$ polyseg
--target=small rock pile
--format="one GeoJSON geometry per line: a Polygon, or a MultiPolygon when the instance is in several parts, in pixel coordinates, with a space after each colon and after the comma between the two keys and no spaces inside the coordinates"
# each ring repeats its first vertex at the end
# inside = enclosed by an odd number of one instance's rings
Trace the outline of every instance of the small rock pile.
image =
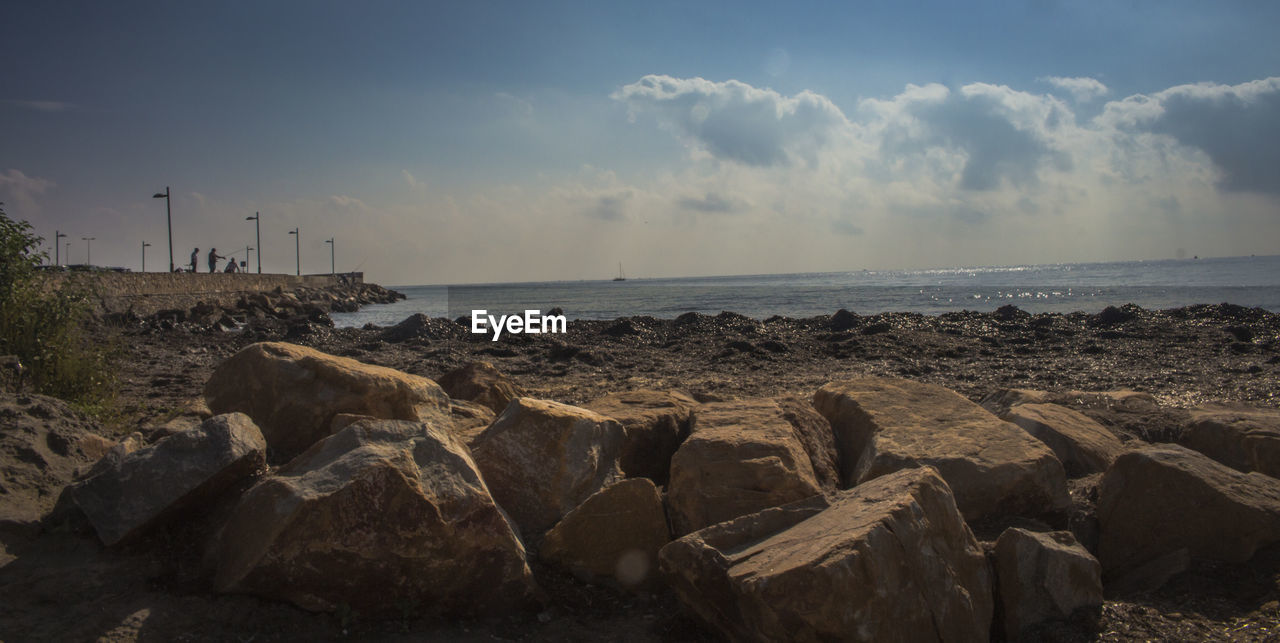
{"type": "Polygon", "coordinates": [[[106,545],[130,542],[201,506],[225,506],[204,546],[215,591],[249,593],[319,611],[356,610],[365,615],[394,615],[409,607],[443,615],[499,615],[543,601],[533,560],[624,592],[670,588],[691,612],[733,640],[973,640],[1032,637],[1042,623],[1099,613],[1106,592],[1156,587],[1195,560],[1241,562],[1280,539],[1280,479],[1272,478],[1280,441],[1280,411],[1218,406],[1195,410],[1179,444],[1124,443],[1080,408],[1149,410],[1156,402],[1141,393],[998,391],[978,405],[940,386],[899,379],[865,377],[828,383],[809,399],[743,399],[702,403],[676,391],[635,391],[613,394],[579,407],[533,398],[489,364],[471,364],[436,381],[288,344],[259,342],[221,364],[204,389],[211,419],[148,445],[129,438],[112,449],[69,493],[106,545]],[[1097,507],[1080,507],[1067,491],[1095,478],[1097,507]]]}

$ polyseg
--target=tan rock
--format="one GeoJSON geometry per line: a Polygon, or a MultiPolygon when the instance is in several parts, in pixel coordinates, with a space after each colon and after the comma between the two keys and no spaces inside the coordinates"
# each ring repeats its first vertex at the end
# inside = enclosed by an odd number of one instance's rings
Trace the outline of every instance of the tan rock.
{"type": "Polygon", "coordinates": [[[563,566],[587,582],[608,582],[627,589],[652,587],[658,584],[657,557],[659,549],[671,540],[662,500],[655,485],[648,478],[631,478],[616,482],[591,496],[569,513],[546,534],[539,553],[540,558],[563,566]]]}
{"type": "Polygon", "coordinates": [[[1050,447],[1063,465],[1068,475],[1076,476],[1105,471],[1124,450],[1124,446],[1114,434],[1090,418],[1069,408],[1055,404],[1022,404],[1012,408],[1001,418],[1017,425],[1050,447]]]}
{"type": "Polygon", "coordinates": [[[1047,621],[1068,619],[1077,610],[1100,610],[1103,602],[1103,589],[1100,563],[1075,540],[1070,531],[1039,533],[1013,527],[1003,532],[995,544],[994,557],[996,575],[1002,607],[1006,637],[1012,641],[1020,640],[1029,628],[1047,621]]]}
{"type": "Polygon", "coordinates": [[[684,604],[732,640],[843,640],[886,641],[932,640],[987,641],[993,611],[991,578],[981,549],[957,509],[949,489],[933,467],[920,467],[887,475],[836,495],[830,500],[818,496],[711,526],[672,542],[660,551],[660,569],[684,604]]]}
{"type": "Polygon", "coordinates": [[[497,415],[487,407],[470,401],[455,399],[450,399],[450,414],[453,419],[455,435],[461,437],[465,443],[469,445],[496,419],[497,415]]]}
{"type": "Polygon", "coordinates": [[[250,345],[217,367],[205,387],[204,395],[214,413],[245,412],[260,426],[270,448],[279,456],[294,456],[330,433],[332,419],[341,412],[379,418],[418,421],[449,411],[449,398],[436,383],[426,378],[323,353],[310,348],[279,342],[266,342],[250,345]]]}
{"type": "Polygon", "coordinates": [[[1090,392],[1074,390],[1062,392],[1051,392],[1028,389],[1003,389],[985,396],[979,404],[998,416],[1002,416],[1014,407],[1023,404],[1056,404],[1077,408],[1101,409],[1140,413],[1147,413],[1156,411],[1159,405],[1151,394],[1124,389],[1098,392],[1090,392]]]}
{"type": "Polygon", "coordinates": [[[1221,464],[1197,452],[1177,445],[1152,445],[1120,456],[1101,480],[1097,510],[1100,527],[1098,556],[1109,582],[1153,560],[1185,548],[1191,558],[1239,563],[1249,560],[1258,548],[1280,541],[1280,480],[1258,473],[1245,474],[1221,464]]]}
{"type": "Polygon", "coordinates": [[[502,413],[510,402],[516,398],[526,396],[526,392],[513,380],[501,372],[491,363],[484,361],[477,361],[468,363],[441,376],[437,382],[451,398],[474,402],[490,409],[496,414],[502,413]]]}
{"type": "Polygon", "coordinates": [[[1256,471],[1280,479],[1280,409],[1259,408],[1238,404],[1215,404],[1191,410],[1191,420],[1178,440],[1182,445],[1200,452],[1223,464],[1244,472],[1256,471]]]}
{"type": "Polygon", "coordinates": [[[265,468],[266,444],[260,431],[245,414],[234,413],[212,417],[196,428],[180,432],[142,448],[136,440],[126,439],[95,468],[92,476],[76,484],[72,489],[73,497],[105,545],[114,545],[144,533],[185,510],[209,504],[231,486],[265,468]]]}
{"type": "Polygon", "coordinates": [[[706,404],[699,409],[696,429],[677,451],[672,461],[668,500],[672,525],[676,534],[683,534],[770,507],[790,503],[822,492],[808,454],[780,407],[770,399],[750,399],[706,404]]]}
{"type": "Polygon", "coordinates": [[[365,616],[400,616],[403,604],[431,613],[494,616],[526,603],[536,590],[523,547],[511,524],[496,506],[468,452],[443,421],[434,418],[426,423],[363,419],[321,441],[245,493],[217,537],[212,557],[218,562],[214,585],[218,591],[244,592],[289,601],[308,610],[331,611],[343,605],[365,616]]]}
{"type": "Polygon", "coordinates": [[[841,478],[838,466],[838,455],[836,450],[833,431],[829,422],[815,409],[810,401],[792,397],[786,397],[776,400],[784,416],[792,426],[796,436],[801,442],[809,456],[816,480],[824,491],[834,491],[840,487],[841,478]]]}
{"type": "Polygon", "coordinates": [[[958,506],[968,520],[996,515],[1047,516],[1065,515],[1070,505],[1064,468],[1047,446],[1017,427],[998,418],[954,392],[932,384],[889,378],[864,378],[827,384],[814,394],[814,406],[832,423],[846,486],[856,485],[903,468],[927,465],[936,467],[953,491],[958,506]]]}
{"type": "Polygon", "coordinates": [[[1050,392],[1030,389],[1002,389],[984,396],[978,404],[1000,418],[1012,408],[1022,404],[1039,404],[1050,403],[1050,392]]]}
{"type": "Polygon", "coordinates": [[[539,536],[595,492],[621,477],[618,460],[624,435],[622,427],[615,421],[592,411],[551,401],[518,397],[471,445],[475,460],[499,506],[505,510],[526,536],[539,536]]]}
{"type": "Polygon", "coordinates": [[[584,407],[616,420],[623,426],[626,435],[619,460],[623,473],[629,477],[646,477],[660,485],[666,485],[669,478],[671,458],[680,445],[690,434],[694,425],[697,402],[683,393],[647,390],[637,390],[611,394],[587,403],[584,407]]]}
{"type": "Polygon", "coordinates": [[[1157,410],[1158,404],[1154,397],[1148,393],[1124,389],[1096,392],[1090,392],[1073,390],[1052,398],[1051,401],[1058,404],[1093,409],[1102,409],[1135,413],[1150,413],[1157,410]]]}

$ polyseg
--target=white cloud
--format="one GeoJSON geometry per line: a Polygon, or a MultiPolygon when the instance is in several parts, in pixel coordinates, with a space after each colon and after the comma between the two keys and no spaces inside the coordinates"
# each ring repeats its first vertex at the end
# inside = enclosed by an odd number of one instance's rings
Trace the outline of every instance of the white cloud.
{"type": "Polygon", "coordinates": [[[38,212],[37,197],[57,185],[53,181],[37,177],[30,177],[18,169],[10,169],[0,173],[0,201],[6,204],[5,210],[11,217],[23,219],[30,219],[32,215],[38,212]]]}
{"type": "Polygon", "coordinates": [[[1230,86],[1211,83],[1180,85],[1149,95],[1136,95],[1108,104],[1096,120],[1100,126],[1112,128],[1122,135],[1150,134],[1169,138],[1184,146],[1198,150],[1208,157],[1219,174],[1218,185],[1222,190],[1274,194],[1280,194],[1280,147],[1275,142],[1280,139],[1280,76],[1230,86]]]}
{"type": "Polygon", "coordinates": [[[1074,127],[1074,118],[1069,109],[1056,98],[1017,91],[1005,86],[975,83],[953,92],[939,85],[909,86],[904,92],[890,100],[864,100],[860,107],[873,118],[867,125],[878,137],[882,163],[894,171],[929,171],[939,180],[954,179],[959,187],[968,190],[992,190],[1006,183],[1020,187],[1036,184],[1042,166],[1066,171],[1072,166],[1071,156],[1062,144],[1064,131],[1074,127]]]}
{"type": "Polygon", "coordinates": [[[705,213],[731,213],[744,208],[735,199],[726,197],[716,192],[707,192],[701,195],[677,198],[677,204],[684,209],[705,213]]]}
{"type": "Polygon", "coordinates": [[[615,92],[612,98],[626,105],[631,119],[643,114],[652,114],[663,127],[670,129],[696,151],[705,152],[715,158],[758,167],[786,166],[801,161],[816,164],[816,152],[831,140],[833,131],[848,126],[844,114],[826,97],[807,91],[788,97],[769,89],[760,89],[735,80],[714,82],[701,78],[675,78],[663,75],[649,75],[615,92]]]}
{"type": "Polygon", "coordinates": [[[426,190],[426,184],[418,180],[414,175],[407,170],[403,170],[400,172],[411,190],[417,191],[426,190]]]}
{"type": "Polygon", "coordinates": [[[1106,85],[1096,79],[1088,77],[1064,77],[1051,76],[1038,79],[1067,92],[1078,102],[1087,102],[1105,95],[1110,91],[1106,85]]]}
{"type": "Polygon", "coordinates": [[[518,118],[523,119],[528,119],[532,117],[534,110],[533,105],[530,101],[505,92],[497,92],[494,95],[500,105],[507,109],[518,118]]]}

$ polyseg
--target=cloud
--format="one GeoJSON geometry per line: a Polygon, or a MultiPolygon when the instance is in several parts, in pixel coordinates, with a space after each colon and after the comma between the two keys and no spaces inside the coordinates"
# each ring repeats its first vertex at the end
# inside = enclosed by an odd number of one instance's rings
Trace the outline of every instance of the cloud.
{"type": "Polygon", "coordinates": [[[1059,170],[1070,170],[1072,162],[1069,152],[1061,145],[1062,130],[1074,126],[1074,116],[1066,106],[1054,97],[1029,94],[998,85],[973,83],[953,93],[941,85],[907,86],[907,90],[890,100],[865,99],[861,105],[864,111],[878,118],[875,128],[880,134],[879,144],[885,161],[899,161],[898,170],[916,168],[930,169],[941,180],[958,172],[957,185],[965,190],[992,190],[1006,182],[1019,188],[1037,184],[1039,171],[1046,165],[1059,170]]]}
{"type": "Polygon", "coordinates": [[[60,112],[67,111],[74,109],[74,105],[70,103],[57,101],[0,99],[0,103],[34,111],[47,112],[60,112]]]}
{"type": "Polygon", "coordinates": [[[836,219],[831,224],[832,230],[840,234],[850,236],[861,236],[865,230],[861,227],[845,219],[836,219]]]}
{"type": "Polygon", "coordinates": [[[684,209],[706,213],[732,213],[741,207],[733,200],[713,192],[708,192],[699,197],[688,196],[677,199],[677,205],[684,209]]]}
{"type": "Polygon", "coordinates": [[[1107,94],[1109,90],[1104,84],[1094,78],[1086,77],[1064,77],[1051,76],[1038,79],[1069,93],[1078,102],[1087,102],[1107,94]]]}
{"type": "Polygon", "coordinates": [[[1096,120],[1100,125],[1114,128],[1121,133],[1147,133],[1169,137],[1183,145],[1204,152],[1220,174],[1217,184],[1221,190],[1280,195],[1280,147],[1276,143],[1280,138],[1280,76],[1233,85],[1202,83],[1176,86],[1151,95],[1136,95],[1108,104],[1096,120]]]}
{"type": "Polygon", "coordinates": [[[586,209],[586,214],[591,217],[607,221],[618,221],[625,218],[625,204],[632,197],[628,191],[616,194],[598,196],[586,209]]]}
{"type": "Polygon", "coordinates": [[[614,92],[610,98],[627,105],[629,117],[633,119],[642,114],[652,114],[662,126],[672,131],[694,149],[718,159],[756,167],[781,167],[804,161],[815,164],[817,151],[829,142],[834,132],[848,125],[844,114],[826,97],[806,90],[788,98],[770,89],[760,89],[735,80],[714,82],[701,78],[678,78],[662,75],[649,75],[614,92]]]}
{"type": "Polygon", "coordinates": [[[401,174],[406,181],[410,189],[416,191],[426,190],[426,185],[407,170],[402,170],[401,174]]]}
{"type": "Polygon", "coordinates": [[[328,197],[328,202],[340,210],[359,213],[368,212],[372,210],[369,206],[359,199],[345,195],[332,195],[328,197]]]}
{"type": "Polygon", "coordinates": [[[37,177],[30,177],[18,169],[10,169],[0,173],[0,202],[6,203],[6,211],[12,216],[18,218],[29,218],[39,210],[35,197],[43,194],[48,190],[57,186],[53,181],[37,177]]]}
{"type": "Polygon", "coordinates": [[[528,119],[533,116],[534,108],[530,101],[505,92],[497,92],[494,95],[500,105],[507,109],[518,118],[524,119],[528,119]]]}

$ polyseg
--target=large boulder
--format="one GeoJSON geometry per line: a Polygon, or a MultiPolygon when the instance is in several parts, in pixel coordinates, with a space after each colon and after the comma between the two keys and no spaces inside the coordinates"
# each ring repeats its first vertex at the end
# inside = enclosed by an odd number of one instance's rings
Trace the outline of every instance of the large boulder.
{"type": "Polygon", "coordinates": [[[499,371],[491,363],[484,361],[477,361],[468,363],[441,376],[437,382],[451,398],[465,400],[485,406],[497,414],[505,410],[509,403],[516,398],[525,396],[526,392],[513,380],[499,371]]]}
{"type": "Polygon", "coordinates": [[[1191,558],[1239,563],[1249,560],[1258,548],[1280,541],[1280,480],[1258,473],[1245,474],[1221,464],[1197,452],[1177,445],[1153,445],[1121,455],[1104,476],[1100,486],[1097,513],[1100,525],[1098,556],[1108,580],[1119,578],[1152,561],[1186,549],[1191,558]]]}
{"type": "Polygon", "coordinates": [[[1034,532],[1012,527],[1001,534],[994,547],[994,566],[1003,616],[1004,631],[1008,640],[1019,640],[1034,626],[1047,621],[1068,619],[1078,610],[1100,610],[1103,602],[1103,589],[1100,563],[1077,542],[1070,531],[1034,532]]]}
{"type": "Polygon", "coordinates": [[[1259,408],[1236,404],[1216,404],[1191,410],[1191,417],[1179,440],[1181,444],[1204,454],[1223,464],[1244,472],[1256,471],[1280,479],[1280,410],[1259,408]]]}
{"type": "Polygon", "coordinates": [[[669,479],[670,461],[676,450],[691,432],[694,425],[697,402],[683,393],[647,390],[636,390],[611,394],[587,403],[583,407],[619,421],[626,433],[620,457],[620,463],[624,474],[629,477],[645,477],[660,485],[666,485],[669,479]]]}
{"type": "Polygon", "coordinates": [[[782,409],[771,399],[749,399],[705,404],[698,412],[696,431],[680,446],[672,459],[668,504],[675,534],[683,534],[770,507],[790,503],[822,492],[808,454],[782,409]]]}
{"type": "Polygon", "coordinates": [[[627,589],[653,587],[657,578],[657,556],[659,549],[670,541],[670,533],[662,500],[654,483],[646,478],[629,478],[615,483],[594,494],[569,513],[546,534],[538,558],[561,565],[583,580],[590,582],[607,582],[627,589]]]}
{"type": "Polygon", "coordinates": [[[420,421],[438,414],[449,416],[449,398],[437,384],[429,379],[320,352],[310,348],[279,342],[264,342],[248,346],[218,366],[205,386],[204,395],[213,413],[238,411],[248,414],[260,427],[274,456],[288,457],[299,453],[329,434],[332,420],[339,413],[366,415],[382,419],[420,421]]]}
{"type": "Polygon", "coordinates": [[[935,640],[972,641],[987,640],[993,612],[992,584],[985,556],[957,509],[950,490],[934,468],[921,467],[890,474],[828,498],[818,496],[711,526],[672,542],[660,551],[660,569],[680,598],[694,612],[734,640],[935,640]]]}
{"type": "Polygon", "coordinates": [[[616,421],[589,410],[556,402],[518,397],[471,445],[475,460],[499,506],[505,510],[526,536],[539,536],[596,491],[622,477],[618,462],[624,435],[623,429],[616,421]]]}
{"type": "Polygon", "coordinates": [[[1068,475],[1076,476],[1105,471],[1124,450],[1124,446],[1114,434],[1090,418],[1069,408],[1055,404],[1022,404],[1012,408],[1001,418],[1017,425],[1050,447],[1063,465],[1068,475]]]}
{"type": "Polygon", "coordinates": [[[413,605],[429,612],[468,615],[495,615],[525,603],[536,591],[523,546],[509,522],[495,504],[467,450],[440,420],[425,423],[363,419],[324,439],[245,493],[218,535],[212,555],[217,567],[214,584],[218,591],[243,592],[289,601],[309,611],[332,611],[343,605],[364,615],[399,615],[403,605],[413,605]]]}
{"type": "Polygon", "coordinates": [[[814,394],[814,405],[832,424],[846,486],[853,486],[903,468],[927,465],[936,467],[953,491],[960,510],[970,520],[996,515],[1064,516],[1070,507],[1064,467],[1045,444],[950,390],[931,384],[891,378],[863,378],[827,384],[814,394]]]}
{"type": "Polygon", "coordinates": [[[212,503],[231,486],[265,468],[266,444],[258,427],[243,413],[230,413],[209,418],[198,427],[174,434],[146,447],[141,447],[138,440],[128,440],[106,456],[89,477],[73,486],[72,496],[104,544],[110,546],[133,538],[187,510],[195,510],[212,503]]]}

